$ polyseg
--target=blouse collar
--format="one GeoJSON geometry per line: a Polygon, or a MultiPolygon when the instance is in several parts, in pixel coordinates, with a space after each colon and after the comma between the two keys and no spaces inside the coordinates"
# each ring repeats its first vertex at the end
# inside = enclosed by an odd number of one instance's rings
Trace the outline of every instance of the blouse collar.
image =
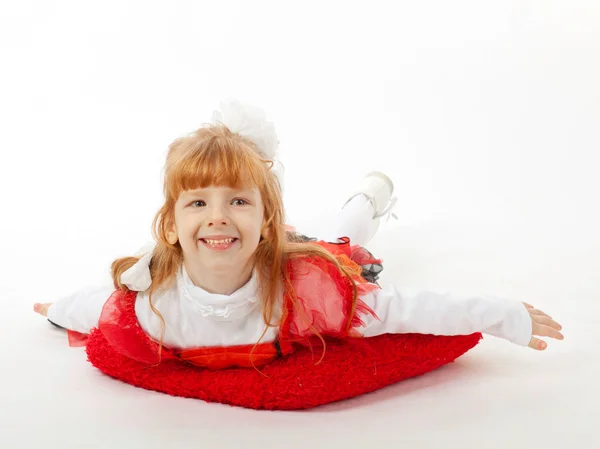
{"type": "Polygon", "coordinates": [[[258,283],[256,271],[253,271],[252,276],[248,282],[230,295],[211,293],[197,286],[193,283],[186,270],[183,263],[177,274],[177,283],[182,297],[190,303],[191,306],[203,316],[218,320],[228,321],[237,319],[247,315],[258,305],[258,299],[257,295],[258,283]]]}

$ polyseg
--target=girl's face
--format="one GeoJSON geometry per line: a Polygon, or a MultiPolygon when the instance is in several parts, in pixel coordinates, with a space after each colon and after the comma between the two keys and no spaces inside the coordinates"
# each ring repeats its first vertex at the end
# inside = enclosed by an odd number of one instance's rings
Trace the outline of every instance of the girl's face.
{"type": "Polygon", "coordinates": [[[260,193],[257,188],[236,189],[228,187],[209,186],[204,188],[182,192],[175,205],[175,222],[173,232],[168,239],[178,239],[182,248],[184,260],[187,269],[201,270],[205,274],[219,274],[229,271],[233,275],[248,268],[248,264],[259,243],[264,217],[264,209],[260,193]]]}

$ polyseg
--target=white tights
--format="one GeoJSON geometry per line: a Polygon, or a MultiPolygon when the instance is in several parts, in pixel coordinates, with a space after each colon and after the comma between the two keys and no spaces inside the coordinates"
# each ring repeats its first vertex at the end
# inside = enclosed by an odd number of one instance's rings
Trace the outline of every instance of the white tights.
{"type": "Polygon", "coordinates": [[[349,237],[352,245],[357,244],[364,247],[371,239],[377,230],[379,223],[379,219],[372,219],[375,212],[372,203],[363,195],[357,195],[346,205],[339,212],[330,223],[327,223],[317,234],[316,238],[329,242],[336,242],[340,237],[349,237]]]}

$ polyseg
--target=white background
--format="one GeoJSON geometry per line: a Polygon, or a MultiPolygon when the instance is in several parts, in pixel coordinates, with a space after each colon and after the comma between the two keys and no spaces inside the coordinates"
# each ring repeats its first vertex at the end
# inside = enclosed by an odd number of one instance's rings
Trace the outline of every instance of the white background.
{"type": "Polygon", "coordinates": [[[74,447],[239,447],[243,445],[302,447],[364,447],[386,442],[413,448],[600,447],[594,424],[600,421],[595,402],[600,401],[597,321],[600,317],[599,207],[600,37],[600,3],[591,0],[555,1],[292,2],[212,1],[24,1],[0,3],[0,187],[2,218],[0,225],[0,334],[4,346],[0,374],[0,446],[9,448],[74,447]],[[30,311],[34,301],[50,301],[83,286],[108,279],[108,266],[117,257],[131,254],[149,239],[151,220],[161,204],[161,170],[169,142],[207,122],[220,100],[229,96],[264,108],[277,127],[286,174],[285,200],[289,221],[309,233],[334,214],[354,183],[368,170],[383,170],[395,181],[399,221],[386,223],[371,248],[386,259],[385,279],[419,287],[502,295],[535,303],[564,325],[566,338],[541,354],[489,338],[452,366],[362,398],[301,413],[264,413],[169,397],[136,389],[104,377],[86,362],[83,351],[67,348],[64,336],[30,311]]]}

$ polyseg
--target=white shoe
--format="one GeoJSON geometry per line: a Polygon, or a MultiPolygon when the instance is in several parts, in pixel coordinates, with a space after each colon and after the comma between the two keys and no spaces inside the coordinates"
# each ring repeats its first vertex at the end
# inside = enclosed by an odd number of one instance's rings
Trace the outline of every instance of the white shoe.
{"type": "Polygon", "coordinates": [[[366,196],[373,206],[374,211],[373,219],[377,219],[387,214],[392,216],[397,219],[397,215],[393,214],[392,210],[396,203],[397,198],[392,196],[394,188],[393,183],[389,177],[381,172],[374,171],[368,174],[364,177],[356,190],[351,195],[344,205],[347,205],[352,199],[361,194],[366,196]]]}

